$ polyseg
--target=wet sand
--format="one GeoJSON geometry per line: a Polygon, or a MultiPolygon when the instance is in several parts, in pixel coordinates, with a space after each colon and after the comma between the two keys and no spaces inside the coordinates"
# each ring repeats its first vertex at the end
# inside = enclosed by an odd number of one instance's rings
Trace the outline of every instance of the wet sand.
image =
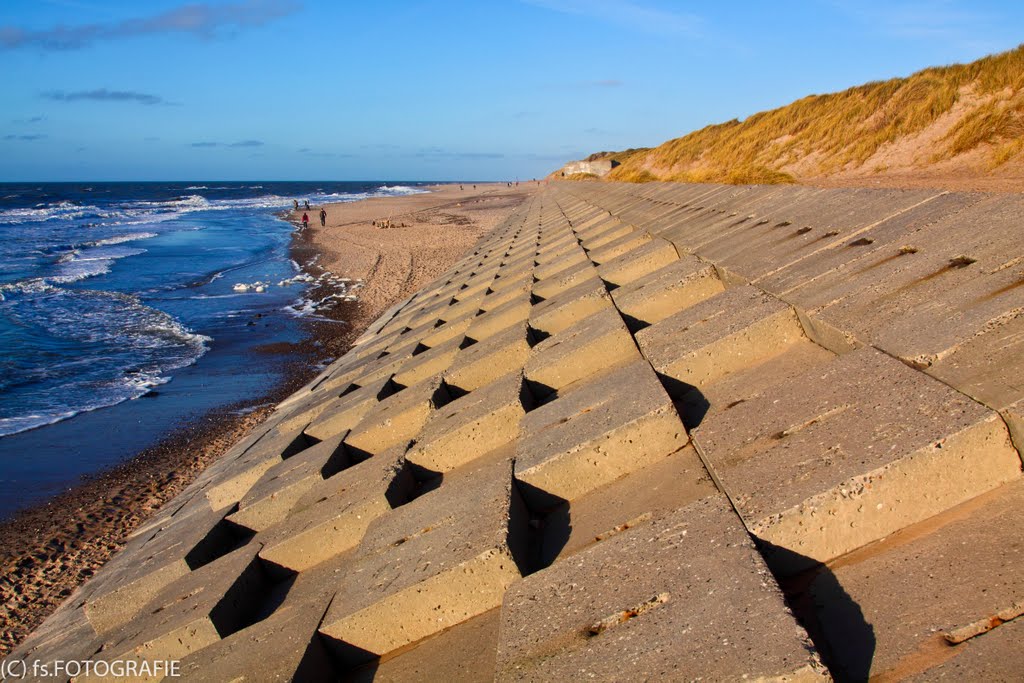
{"type": "MultiPolygon", "coordinates": [[[[342,302],[322,312],[322,319],[307,320],[309,338],[301,344],[275,346],[260,352],[287,354],[290,362],[286,379],[273,390],[246,403],[219,410],[176,431],[166,439],[123,464],[96,475],[44,504],[23,511],[0,525],[0,656],[5,655],[118,550],[130,532],[189,484],[204,469],[271,412],[271,407],[314,377],[322,365],[343,354],[359,334],[391,305],[436,278],[537,188],[532,183],[510,188],[503,183],[458,189],[458,185],[437,186],[430,194],[375,199],[327,206],[327,227],[319,227],[318,208],[310,212],[311,227],[296,233],[291,256],[315,275],[326,270],[336,275],[364,281],[357,302],[342,302]],[[372,222],[387,219],[401,227],[377,228],[372,222]]],[[[332,293],[326,283],[310,293],[316,299],[332,293]]],[[[288,216],[297,222],[302,212],[288,216]]]]}

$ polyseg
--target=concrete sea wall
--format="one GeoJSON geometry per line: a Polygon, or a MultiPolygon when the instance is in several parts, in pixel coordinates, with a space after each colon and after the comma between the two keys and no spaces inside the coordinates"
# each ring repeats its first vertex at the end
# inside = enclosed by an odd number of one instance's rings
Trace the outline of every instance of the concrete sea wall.
{"type": "Polygon", "coordinates": [[[1024,448],[1024,196],[940,192],[662,184],[554,183],[509,218],[443,277],[386,313],[337,361],[132,537],[127,547],[11,656],[26,659],[178,660],[186,680],[436,680],[691,679],[720,680],[860,680],[883,673],[897,680],[1011,678],[1024,669],[1019,615],[1024,609],[1024,491],[1020,453],[1024,448]]]}

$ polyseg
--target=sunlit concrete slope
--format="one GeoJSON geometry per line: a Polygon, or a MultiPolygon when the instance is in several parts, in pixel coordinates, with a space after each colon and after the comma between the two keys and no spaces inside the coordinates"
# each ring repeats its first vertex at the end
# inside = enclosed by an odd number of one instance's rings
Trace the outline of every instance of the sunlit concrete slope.
{"type": "Polygon", "coordinates": [[[139,531],[124,550],[11,656],[30,659],[179,660],[185,680],[748,680],[779,681],[858,680],[1011,679],[1024,669],[1017,616],[1024,610],[1024,379],[1024,197],[936,192],[664,184],[562,183],[541,191],[439,280],[387,312],[337,361],[139,531]]]}

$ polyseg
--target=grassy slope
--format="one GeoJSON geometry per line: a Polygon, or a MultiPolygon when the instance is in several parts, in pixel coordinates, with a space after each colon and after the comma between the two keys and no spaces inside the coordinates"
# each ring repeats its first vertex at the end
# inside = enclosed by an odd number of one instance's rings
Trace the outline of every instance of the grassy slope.
{"type": "MultiPolygon", "coordinates": [[[[865,84],[838,93],[808,96],[779,109],[758,113],[741,122],[736,120],[707,127],[648,150],[633,150],[615,155],[621,163],[607,178],[628,181],[671,180],[740,183],[769,183],[794,182],[797,178],[826,176],[866,167],[873,156],[904,144],[912,147],[916,136],[928,136],[926,159],[917,154],[916,167],[929,166],[970,153],[989,171],[1024,151],[1024,44],[1014,50],[981,59],[970,64],[928,68],[909,77],[865,84]]],[[[885,172],[885,167],[871,167],[871,172],[885,172]]]]}

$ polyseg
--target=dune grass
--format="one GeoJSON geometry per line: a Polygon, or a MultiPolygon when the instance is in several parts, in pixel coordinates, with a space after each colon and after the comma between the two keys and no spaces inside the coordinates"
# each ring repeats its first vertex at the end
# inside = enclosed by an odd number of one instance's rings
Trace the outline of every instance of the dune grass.
{"type": "Polygon", "coordinates": [[[862,165],[884,145],[924,131],[952,108],[967,95],[978,104],[966,111],[936,148],[931,161],[941,161],[989,144],[990,165],[1005,163],[1024,149],[1024,45],[1010,51],[987,57],[970,64],[928,68],[910,76],[865,84],[832,94],[809,96],[780,108],[704,128],[647,151],[631,149],[608,179],[638,182],[663,179],[737,183],[794,183],[793,176],[779,170],[812,154],[821,175],[862,165]]]}

